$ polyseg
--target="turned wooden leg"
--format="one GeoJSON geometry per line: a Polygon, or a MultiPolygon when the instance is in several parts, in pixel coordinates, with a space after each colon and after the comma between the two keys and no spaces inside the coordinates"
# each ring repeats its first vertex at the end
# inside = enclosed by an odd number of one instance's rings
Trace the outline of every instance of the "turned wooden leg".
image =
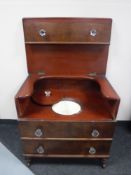
{"type": "Polygon", "coordinates": [[[31,163],[31,158],[25,158],[25,159],[27,163],[28,168],[29,167],[31,163]]]}
{"type": "Polygon", "coordinates": [[[101,162],[102,168],[106,168],[106,163],[107,159],[103,158],[102,160],[101,158],[101,162]]]}

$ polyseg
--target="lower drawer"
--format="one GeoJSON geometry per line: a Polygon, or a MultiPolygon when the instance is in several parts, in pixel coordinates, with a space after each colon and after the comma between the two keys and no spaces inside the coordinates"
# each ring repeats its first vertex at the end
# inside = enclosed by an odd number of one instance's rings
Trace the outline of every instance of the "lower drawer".
{"type": "Polygon", "coordinates": [[[23,140],[24,154],[45,155],[86,155],[84,156],[89,155],[95,156],[102,155],[108,155],[109,153],[110,148],[111,144],[111,141],[63,141],[65,140],[61,141],[54,140],[56,141],[49,140],[51,141],[45,141],[27,140],[23,140]]]}

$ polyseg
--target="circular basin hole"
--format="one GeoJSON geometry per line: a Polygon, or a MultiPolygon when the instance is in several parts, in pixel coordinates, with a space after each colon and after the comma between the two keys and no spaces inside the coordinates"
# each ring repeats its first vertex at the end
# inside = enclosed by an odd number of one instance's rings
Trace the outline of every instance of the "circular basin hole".
{"type": "Polygon", "coordinates": [[[72,115],[77,113],[80,112],[81,108],[81,106],[76,102],[69,100],[63,100],[61,101],[60,101],[52,106],[52,110],[57,113],[63,115],[72,115]]]}

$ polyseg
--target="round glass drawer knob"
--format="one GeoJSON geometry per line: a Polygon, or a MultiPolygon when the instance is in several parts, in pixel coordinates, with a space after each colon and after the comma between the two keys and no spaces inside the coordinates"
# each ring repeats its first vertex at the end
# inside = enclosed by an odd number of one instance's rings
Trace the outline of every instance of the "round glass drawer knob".
{"type": "Polygon", "coordinates": [[[37,137],[41,137],[43,134],[42,130],[39,128],[35,130],[35,136],[37,137]]]}
{"type": "Polygon", "coordinates": [[[42,37],[46,36],[46,31],[44,29],[40,29],[39,31],[39,35],[42,37]]]}
{"type": "Polygon", "coordinates": [[[90,147],[89,151],[89,155],[90,154],[92,155],[96,153],[96,149],[94,147],[90,147]]]}
{"type": "Polygon", "coordinates": [[[91,134],[93,138],[94,137],[98,137],[99,135],[99,131],[95,129],[94,129],[91,134]]]}
{"type": "Polygon", "coordinates": [[[36,150],[38,154],[43,154],[44,152],[44,150],[43,146],[39,146],[36,150]]]}
{"type": "Polygon", "coordinates": [[[97,32],[95,29],[91,29],[93,30],[90,30],[90,35],[94,37],[96,36],[97,32]]]}

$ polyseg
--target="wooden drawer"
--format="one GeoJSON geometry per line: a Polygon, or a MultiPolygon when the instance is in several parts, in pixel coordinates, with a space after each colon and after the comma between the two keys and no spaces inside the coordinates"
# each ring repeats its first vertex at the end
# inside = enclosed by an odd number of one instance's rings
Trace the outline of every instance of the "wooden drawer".
{"type": "Polygon", "coordinates": [[[63,141],[65,140],[61,141],[56,140],[52,141],[53,140],[47,141],[37,141],[23,140],[24,152],[24,154],[32,154],[47,155],[56,154],[60,155],[64,154],[69,155],[77,154],[86,155],[105,155],[109,154],[110,146],[111,142],[109,141],[63,141]]]}
{"type": "Polygon", "coordinates": [[[83,42],[88,43],[106,42],[108,43],[110,39],[111,19],[106,20],[102,19],[101,20],[95,19],[70,19],[66,20],[56,19],[49,19],[48,17],[48,20],[44,19],[32,19],[24,19],[25,39],[26,42],[30,42],[55,43],[63,43],[74,42],[72,43],[83,42]]]}
{"type": "Polygon", "coordinates": [[[115,124],[114,122],[56,122],[38,121],[20,121],[19,126],[21,134],[22,137],[41,138],[112,138],[114,130],[115,124]]]}

